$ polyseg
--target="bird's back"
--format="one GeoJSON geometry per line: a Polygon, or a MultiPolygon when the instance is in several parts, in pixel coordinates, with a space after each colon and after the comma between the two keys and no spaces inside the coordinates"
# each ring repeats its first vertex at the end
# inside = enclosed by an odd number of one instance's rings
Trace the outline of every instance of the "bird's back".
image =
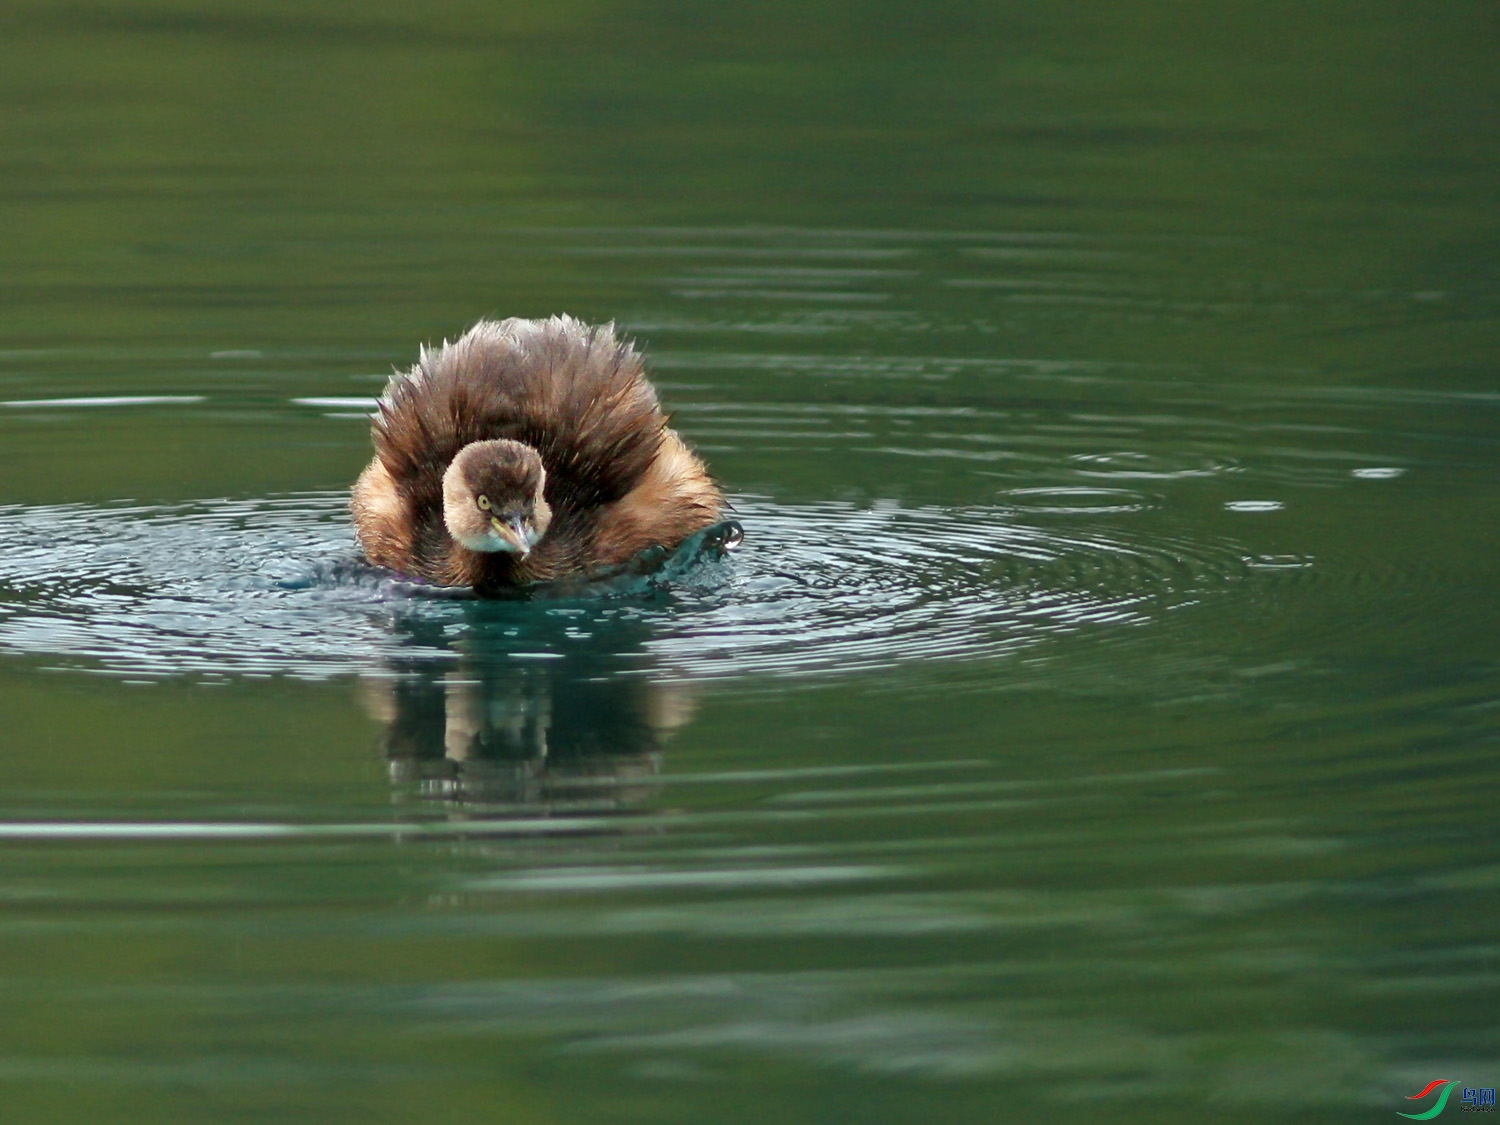
{"type": "Polygon", "coordinates": [[[661,447],[665,420],[635,348],[615,335],[612,324],[594,328],[565,315],[538,321],[518,319],[479,322],[455,342],[423,351],[416,366],[389,382],[373,428],[377,456],[400,491],[418,507],[441,505],[443,471],[463,447],[475,441],[509,438],[536,448],[547,471],[547,499],[553,506],[578,511],[619,501],[640,481],[661,447]]]}

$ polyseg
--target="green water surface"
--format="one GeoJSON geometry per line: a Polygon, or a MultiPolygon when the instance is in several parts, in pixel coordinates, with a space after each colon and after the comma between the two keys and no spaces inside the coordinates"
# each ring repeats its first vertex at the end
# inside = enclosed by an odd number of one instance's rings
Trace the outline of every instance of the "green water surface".
{"type": "Polygon", "coordinates": [[[0,10],[0,1114],[12,1122],[843,1122],[1392,1120],[1431,1079],[1500,1086],[1500,769],[1500,490],[1500,27],[1493,4],[1337,3],[624,3],[13,1],[0,10]],[[734,499],[747,539],[733,563],[671,590],[522,606],[423,600],[359,571],[340,498],[369,455],[365,412],[390,370],[481,317],[562,313],[615,322],[645,347],[666,404],[734,499]]]}

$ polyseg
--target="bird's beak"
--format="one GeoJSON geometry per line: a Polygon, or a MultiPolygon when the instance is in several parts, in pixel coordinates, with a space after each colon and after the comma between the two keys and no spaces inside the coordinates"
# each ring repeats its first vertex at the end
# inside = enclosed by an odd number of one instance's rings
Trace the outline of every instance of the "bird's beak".
{"type": "Polygon", "coordinates": [[[498,517],[492,516],[490,522],[496,534],[511,547],[514,552],[522,557],[528,555],[537,539],[528,521],[523,518],[518,518],[512,521],[502,522],[498,517]]]}

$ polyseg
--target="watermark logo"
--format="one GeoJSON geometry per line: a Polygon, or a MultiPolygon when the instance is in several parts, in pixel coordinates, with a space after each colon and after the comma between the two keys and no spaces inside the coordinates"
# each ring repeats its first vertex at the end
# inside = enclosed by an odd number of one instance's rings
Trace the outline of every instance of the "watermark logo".
{"type": "MultiPolygon", "coordinates": [[[[1439,1079],[1431,1082],[1419,1092],[1407,1098],[1413,1101],[1424,1099],[1436,1091],[1440,1091],[1435,1102],[1423,1112],[1415,1113],[1398,1112],[1400,1116],[1415,1120],[1431,1120],[1444,1110],[1453,1091],[1460,1088],[1453,1080],[1439,1079]]],[[[1462,1088],[1462,1112],[1494,1112],[1496,1107],[1495,1088],[1462,1088]]]]}

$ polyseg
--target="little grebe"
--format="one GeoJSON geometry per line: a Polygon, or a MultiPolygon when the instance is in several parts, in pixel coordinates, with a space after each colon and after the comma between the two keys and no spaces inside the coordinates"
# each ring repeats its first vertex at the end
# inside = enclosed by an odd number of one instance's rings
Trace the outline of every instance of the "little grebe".
{"type": "Polygon", "coordinates": [[[453,343],[422,352],[415,367],[390,379],[371,430],[377,454],[354,485],[351,506],[359,542],[369,562],[438,584],[473,587],[480,594],[498,595],[527,584],[606,571],[653,547],[671,548],[719,519],[725,502],[701,462],[669,427],[634,346],[616,336],[613,326],[591,327],[565,315],[542,320],[481,321],[453,343]]]}

